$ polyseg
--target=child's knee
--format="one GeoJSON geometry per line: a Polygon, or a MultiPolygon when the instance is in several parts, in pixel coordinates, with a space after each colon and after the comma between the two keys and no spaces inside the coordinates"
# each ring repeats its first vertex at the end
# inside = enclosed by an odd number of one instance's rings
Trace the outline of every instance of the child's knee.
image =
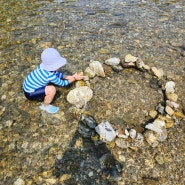
{"type": "Polygon", "coordinates": [[[51,95],[56,94],[56,88],[54,86],[50,85],[51,86],[47,86],[46,89],[46,95],[49,94],[53,94],[51,95]]]}

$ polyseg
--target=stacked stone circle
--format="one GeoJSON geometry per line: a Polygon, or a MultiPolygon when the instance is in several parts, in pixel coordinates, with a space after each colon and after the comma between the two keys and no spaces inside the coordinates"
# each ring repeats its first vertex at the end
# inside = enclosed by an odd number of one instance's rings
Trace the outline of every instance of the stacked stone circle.
{"type": "MultiPolygon", "coordinates": [[[[76,107],[76,108],[81,110],[80,113],[83,114],[83,109],[87,103],[90,101],[93,96],[93,92],[91,88],[90,89],[90,84],[89,80],[95,77],[96,75],[100,77],[105,77],[104,64],[112,67],[112,69],[121,70],[124,68],[134,68],[139,70],[142,72],[146,72],[151,75],[156,77],[160,81],[161,87],[160,87],[163,93],[164,101],[163,106],[160,102],[156,107],[156,110],[152,110],[148,113],[152,118],[152,122],[146,124],[144,129],[140,129],[140,131],[136,129],[132,128],[119,129],[115,131],[115,143],[118,147],[123,148],[134,147],[129,145],[128,139],[135,141],[135,145],[139,146],[144,144],[144,140],[153,147],[157,146],[159,142],[165,141],[167,138],[167,129],[173,127],[175,123],[177,123],[179,119],[184,119],[185,117],[181,109],[181,105],[178,102],[178,96],[175,91],[175,82],[169,80],[165,77],[162,69],[157,69],[156,67],[152,67],[145,65],[143,61],[139,58],[128,54],[122,62],[119,58],[110,58],[103,63],[103,64],[98,61],[91,61],[88,67],[82,73],[84,76],[84,81],[76,81],[76,87],[68,93],[67,97],[67,101],[76,107]]],[[[99,133],[102,138],[101,133],[99,133]]]]}

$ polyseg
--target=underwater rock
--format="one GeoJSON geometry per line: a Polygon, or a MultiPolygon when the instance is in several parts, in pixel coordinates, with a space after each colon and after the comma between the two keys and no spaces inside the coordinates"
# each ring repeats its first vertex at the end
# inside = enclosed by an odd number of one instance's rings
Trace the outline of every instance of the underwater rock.
{"type": "Polygon", "coordinates": [[[85,82],[89,81],[89,76],[83,75],[83,79],[85,82]]]}
{"type": "Polygon", "coordinates": [[[56,184],[57,180],[53,178],[50,178],[45,180],[47,184],[53,185],[51,184],[56,184]]]}
{"type": "Polygon", "coordinates": [[[25,183],[23,179],[19,178],[14,182],[14,184],[12,185],[25,185],[25,183]]]}
{"type": "Polygon", "coordinates": [[[177,102],[178,98],[178,95],[174,93],[166,93],[166,96],[168,100],[175,102],[177,102]]]}
{"type": "Polygon", "coordinates": [[[150,123],[145,126],[145,128],[146,128],[155,132],[160,133],[162,132],[162,127],[165,126],[165,121],[160,119],[155,119],[153,123],[150,123]]]}
{"type": "Polygon", "coordinates": [[[157,138],[155,133],[153,131],[149,130],[148,130],[144,133],[144,137],[148,144],[152,146],[152,147],[156,147],[158,144],[157,138]]]}
{"type": "Polygon", "coordinates": [[[93,78],[96,74],[95,75],[95,71],[94,71],[89,67],[87,67],[84,72],[84,75],[88,76],[89,78],[93,78]]]}
{"type": "Polygon", "coordinates": [[[108,121],[104,121],[102,122],[96,127],[95,128],[96,131],[105,142],[109,142],[113,140],[116,136],[116,132],[115,131],[112,127],[108,121]]]}
{"type": "Polygon", "coordinates": [[[115,65],[117,66],[111,66],[113,71],[117,73],[122,71],[123,69],[124,68],[120,65],[115,65]]]}
{"type": "Polygon", "coordinates": [[[166,93],[174,93],[175,91],[175,82],[171,81],[170,81],[166,83],[165,87],[166,93]]]}
{"type": "Polygon", "coordinates": [[[137,134],[136,130],[134,129],[130,129],[129,132],[129,136],[133,139],[135,139],[137,134]]]}
{"type": "Polygon", "coordinates": [[[153,118],[155,118],[157,115],[158,114],[157,111],[153,110],[152,109],[149,113],[149,116],[153,118]]]}
{"type": "Polygon", "coordinates": [[[130,148],[134,150],[135,151],[137,151],[137,147],[140,147],[144,146],[145,145],[144,142],[144,137],[141,133],[137,133],[136,137],[135,138],[134,142],[132,142],[132,146],[133,148],[129,147],[130,148]],[[136,149],[133,149],[135,148],[136,146],[136,149]]]}
{"type": "Polygon", "coordinates": [[[124,140],[126,139],[120,138],[116,138],[116,141],[115,139],[116,146],[117,146],[122,149],[125,149],[129,147],[129,145],[128,141],[124,140]]]}
{"type": "Polygon", "coordinates": [[[75,86],[76,88],[84,86],[88,86],[90,84],[87,84],[87,82],[83,80],[78,80],[75,82],[75,86]]]}
{"type": "Polygon", "coordinates": [[[116,131],[116,135],[121,138],[126,138],[124,139],[128,138],[129,134],[128,130],[126,129],[123,130],[121,129],[117,130],[116,131]]]}
{"type": "Polygon", "coordinates": [[[165,110],[165,107],[161,104],[160,104],[156,106],[156,110],[161,114],[164,114],[165,110]]]}
{"type": "Polygon", "coordinates": [[[169,106],[166,106],[165,110],[168,115],[172,116],[174,114],[174,110],[169,106]]]}
{"type": "Polygon", "coordinates": [[[93,129],[90,128],[87,124],[87,123],[80,120],[78,123],[78,131],[82,136],[86,138],[90,138],[94,133],[93,129]]]}
{"type": "Polygon", "coordinates": [[[136,62],[138,58],[131,55],[132,54],[127,54],[125,57],[125,61],[126,63],[130,63],[131,61],[131,63],[136,62]]]}
{"type": "Polygon", "coordinates": [[[158,118],[165,121],[165,128],[169,128],[173,127],[174,123],[174,120],[172,119],[171,118],[169,115],[163,116],[164,115],[159,115],[158,118]]]}
{"type": "Polygon", "coordinates": [[[98,125],[97,124],[95,120],[92,116],[88,115],[89,116],[83,116],[81,120],[83,123],[91,128],[96,129],[94,128],[98,125]]]}
{"type": "Polygon", "coordinates": [[[139,58],[138,58],[136,62],[136,67],[139,69],[141,69],[145,66],[146,67],[143,61],[139,58]]]}
{"type": "Polygon", "coordinates": [[[142,134],[141,133],[137,133],[136,138],[135,139],[139,141],[143,142],[144,138],[142,134]]]}
{"type": "Polygon", "coordinates": [[[5,112],[6,108],[2,106],[0,106],[0,116],[5,112]]]}
{"type": "Polygon", "coordinates": [[[71,175],[69,174],[63,174],[59,179],[60,184],[61,183],[65,183],[63,182],[71,178],[71,175]]]}
{"type": "Polygon", "coordinates": [[[161,165],[165,163],[164,159],[161,154],[156,154],[155,157],[156,162],[161,165]]]}
{"type": "Polygon", "coordinates": [[[166,101],[166,105],[167,105],[173,109],[176,110],[178,110],[180,106],[178,103],[168,100],[166,101]]]}
{"type": "Polygon", "coordinates": [[[90,69],[95,72],[96,75],[101,77],[105,77],[104,68],[103,70],[102,64],[98,61],[92,61],[89,65],[90,69]]]}
{"type": "Polygon", "coordinates": [[[150,66],[144,64],[143,67],[143,69],[148,70],[150,70],[150,66]]]}
{"type": "Polygon", "coordinates": [[[154,75],[158,78],[161,79],[163,77],[164,73],[162,69],[157,69],[156,67],[152,67],[151,70],[154,75]]]}
{"type": "Polygon", "coordinates": [[[113,58],[109,58],[109,59],[105,61],[105,64],[113,66],[118,65],[120,63],[120,59],[115,57],[113,58]]]}
{"type": "Polygon", "coordinates": [[[106,64],[102,64],[103,70],[104,68],[105,75],[109,75],[113,73],[112,67],[106,64]]]}
{"type": "Polygon", "coordinates": [[[170,119],[167,119],[166,121],[165,128],[172,128],[174,125],[174,120],[170,119]]]}
{"type": "Polygon", "coordinates": [[[132,62],[128,62],[122,61],[122,66],[126,68],[132,68],[136,67],[136,64],[132,62]]]}
{"type": "Polygon", "coordinates": [[[72,90],[68,93],[67,97],[67,101],[72,104],[76,106],[78,108],[80,108],[84,106],[84,104],[85,106],[87,102],[90,101],[93,95],[93,91],[87,86],[81,86],[83,87],[79,87],[72,90]]]}
{"type": "Polygon", "coordinates": [[[162,142],[166,140],[167,138],[167,131],[164,125],[162,128],[161,126],[161,130],[160,134],[159,131],[156,135],[158,141],[162,142]]]}

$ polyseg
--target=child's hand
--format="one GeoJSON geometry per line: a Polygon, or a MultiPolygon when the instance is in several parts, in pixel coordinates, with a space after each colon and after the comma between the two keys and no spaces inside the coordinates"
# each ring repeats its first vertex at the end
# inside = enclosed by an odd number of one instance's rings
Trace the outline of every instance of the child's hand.
{"type": "Polygon", "coordinates": [[[78,74],[77,72],[72,76],[76,79],[74,80],[82,80],[83,78],[83,76],[78,74]]]}

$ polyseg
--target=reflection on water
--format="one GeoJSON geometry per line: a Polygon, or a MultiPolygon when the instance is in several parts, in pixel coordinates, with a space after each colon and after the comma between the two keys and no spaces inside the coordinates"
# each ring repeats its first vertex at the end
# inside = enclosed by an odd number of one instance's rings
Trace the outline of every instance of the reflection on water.
{"type": "MultiPolygon", "coordinates": [[[[0,2],[1,8],[1,12],[0,25],[1,23],[0,38],[1,44],[0,46],[2,55],[12,51],[20,58],[18,47],[22,49],[27,48],[26,51],[34,50],[28,55],[34,57],[36,53],[40,53],[41,42],[51,42],[53,46],[61,46],[63,53],[74,60],[80,65],[83,65],[78,60],[88,61],[91,54],[92,58],[96,57],[98,52],[101,47],[107,48],[111,54],[118,55],[124,52],[132,50],[133,53],[149,55],[155,59],[162,60],[166,51],[163,47],[166,47],[168,42],[175,37],[176,40],[180,40],[183,34],[182,29],[184,29],[184,1],[150,1],[124,1],[119,0],[105,1],[100,1],[96,0],[90,1],[79,1],[75,0],[69,1],[12,1],[7,1],[3,0],[0,2]],[[164,41],[162,45],[161,41],[164,41]]],[[[28,52],[24,52],[20,54],[27,56],[28,52]]],[[[105,57],[101,54],[101,58],[105,57]]]]}

